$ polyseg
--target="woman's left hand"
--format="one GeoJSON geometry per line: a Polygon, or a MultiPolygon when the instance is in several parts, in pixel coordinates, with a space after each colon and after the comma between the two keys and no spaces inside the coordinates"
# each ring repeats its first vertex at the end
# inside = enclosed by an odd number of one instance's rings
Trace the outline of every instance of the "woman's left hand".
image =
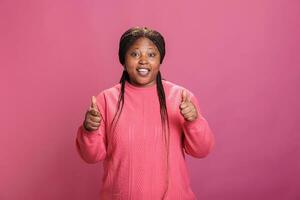
{"type": "Polygon", "coordinates": [[[195,106],[187,95],[187,94],[186,90],[182,90],[181,97],[182,95],[182,101],[180,105],[180,111],[182,115],[185,119],[185,120],[190,121],[194,121],[198,116],[198,112],[195,106]]]}

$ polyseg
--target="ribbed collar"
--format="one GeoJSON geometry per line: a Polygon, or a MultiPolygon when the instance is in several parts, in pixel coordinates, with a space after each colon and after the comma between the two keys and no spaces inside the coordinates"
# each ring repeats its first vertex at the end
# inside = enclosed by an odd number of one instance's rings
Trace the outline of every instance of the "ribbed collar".
{"type": "Polygon", "coordinates": [[[144,87],[139,87],[132,84],[127,81],[125,83],[125,88],[133,91],[146,92],[151,92],[156,91],[156,87],[157,85],[156,83],[150,86],[144,87]]]}

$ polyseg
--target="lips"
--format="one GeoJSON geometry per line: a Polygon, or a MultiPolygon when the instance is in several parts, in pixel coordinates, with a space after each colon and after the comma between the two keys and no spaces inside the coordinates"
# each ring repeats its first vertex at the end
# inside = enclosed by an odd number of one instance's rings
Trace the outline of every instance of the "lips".
{"type": "Polygon", "coordinates": [[[148,75],[150,73],[150,69],[143,67],[139,67],[138,69],[137,67],[138,74],[144,77],[148,75]]]}
{"type": "Polygon", "coordinates": [[[149,72],[151,70],[142,68],[141,69],[137,69],[138,72],[149,72]]]}
{"type": "Polygon", "coordinates": [[[150,71],[150,68],[146,67],[139,67],[137,68],[138,72],[140,70],[146,70],[150,71]]]}

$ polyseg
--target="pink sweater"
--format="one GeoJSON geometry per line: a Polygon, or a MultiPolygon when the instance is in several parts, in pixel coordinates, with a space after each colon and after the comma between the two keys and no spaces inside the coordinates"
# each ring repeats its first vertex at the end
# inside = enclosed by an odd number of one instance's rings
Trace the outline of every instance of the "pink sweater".
{"type": "Polygon", "coordinates": [[[97,97],[97,104],[103,119],[98,131],[88,132],[81,126],[79,127],[76,140],[76,147],[82,159],[89,163],[95,163],[99,161],[103,161],[103,183],[100,195],[101,200],[129,199],[136,200],[161,200],[166,186],[166,179],[169,178],[169,184],[166,199],[171,200],[191,200],[196,199],[195,195],[191,189],[188,171],[186,166],[185,157],[185,153],[196,158],[202,158],[209,154],[215,143],[214,136],[207,122],[201,113],[198,102],[192,92],[186,90],[191,99],[198,111],[199,116],[194,122],[186,121],[181,114],[179,106],[181,102],[181,90],[184,88],[166,80],[162,80],[164,86],[170,126],[169,174],[166,173],[166,153],[164,140],[161,123],[159,101],[156,90],[156,85],[144,88],[137,87],[127,82],[125,85],[125,92],[124,96],[125,100],[123,109],[114,135],[108,131],[116,110],[120,87],[120,83],[114,86],[101,92],[97,97]]]}

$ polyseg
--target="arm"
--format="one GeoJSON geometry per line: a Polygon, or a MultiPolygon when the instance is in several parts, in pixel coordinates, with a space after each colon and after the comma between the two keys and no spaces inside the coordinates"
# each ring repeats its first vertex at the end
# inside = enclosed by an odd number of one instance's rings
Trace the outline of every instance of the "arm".
{"type": "Polygon", "coordinates": [[[183,140],[183,146],[186,153],[194,157],[198,158],[202,158],[206,156],[210,153],[213,148],[215,144],[215,139],[213,134],[205,118],[201,115],[198,101],[192,93],[191,94],[191,100],[194,105],[196,108],[198,113],[198,117],[193,121],[188,121],[186,119],[183,123],[183,131],[184,135],[183,140]]]}
{"type": "Polygon", "coordinates": [[[105,94],[101,93],[97,96],[97,105],[99,109],[102,119],[100,123],[100,128],[99,126],[98,130],[88,132],[90,131],[85,130],[84,126],[82,125],[78,128],[76,140],[76,147],[78,152],[82,159],[88,163],[97,163],[97,162],[105,159],[106,155],[106,146],[105,119],[105,100],[104,95],[105,94]]]}

